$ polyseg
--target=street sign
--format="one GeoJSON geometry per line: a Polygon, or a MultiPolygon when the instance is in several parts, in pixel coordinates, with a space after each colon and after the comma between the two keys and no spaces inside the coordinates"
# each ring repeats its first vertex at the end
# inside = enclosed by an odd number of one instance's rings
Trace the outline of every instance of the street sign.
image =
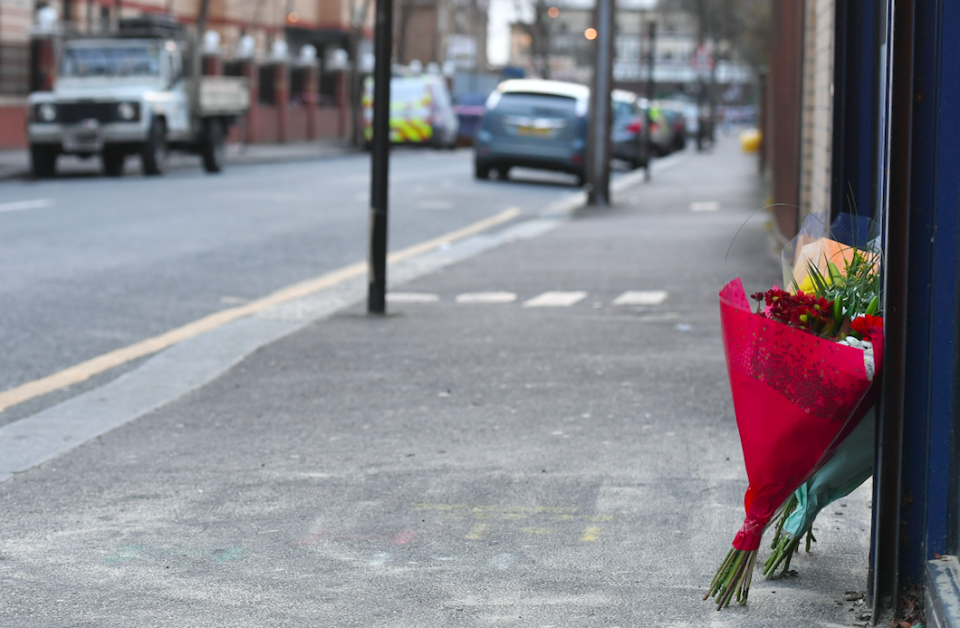
{"type": "Polygon", "coordinates": [[[714,68],[714,60],[705,44],[700,44],[694,52],[690,60],[690,65],[697,73],[708,73],[714,68]]]}

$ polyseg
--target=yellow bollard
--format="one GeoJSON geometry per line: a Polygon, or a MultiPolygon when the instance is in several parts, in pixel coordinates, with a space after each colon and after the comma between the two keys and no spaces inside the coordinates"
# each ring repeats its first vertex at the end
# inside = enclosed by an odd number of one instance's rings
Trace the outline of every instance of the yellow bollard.
{"type": "Polygon", "coordinates": [[[753,153],[759,150],[762,134],[758,129],[753,128],[742,131],[740,137],[741,148],[744,153],[753,153]]]}

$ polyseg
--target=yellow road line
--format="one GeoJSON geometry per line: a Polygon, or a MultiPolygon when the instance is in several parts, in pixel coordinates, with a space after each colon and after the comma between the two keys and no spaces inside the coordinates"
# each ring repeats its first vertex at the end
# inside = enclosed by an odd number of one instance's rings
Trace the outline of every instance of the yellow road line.
{"type": "Polygon", "coordinates": [[[483,540],[486,536],[487,532],[489,528],[489,524],[485,523],[479,523],[474,525],[464,538],[468,540],[483,540]]]}
{"type": "MultiPolygon", "coordinates": [[[[367,262],[357,262],[314,278],[288,286],[261,298],[240,306],[219,311],[159,335],[107,353],[47,376],[4,391],[0,393],[0,411],[37,397],[83,381],[122,364],[156,353],[173,345],[224,325],[237,319],[257,313],[279,304],[297,299],[334,286],[365,273],[368,267],[367,262]]],[[[445,243],[457,241],[513,219],[520,214],[520,209],[512,208],[465,227],[388,255],[388,264],[395,264],[430,251],[445,243]]]]}
{"type": "Polygon", "coordinates": [[[598,526],[587,526],[581,538],[581,541],[590,542],[597,541],[602,528],[598,526]]]}
{"type": "Polygon", "coordinates": [[[520,532],[527,534],[531,534],[542,535],[551,534],[555,531],[551,528],[539,527],[520,527],[520,532]]]}

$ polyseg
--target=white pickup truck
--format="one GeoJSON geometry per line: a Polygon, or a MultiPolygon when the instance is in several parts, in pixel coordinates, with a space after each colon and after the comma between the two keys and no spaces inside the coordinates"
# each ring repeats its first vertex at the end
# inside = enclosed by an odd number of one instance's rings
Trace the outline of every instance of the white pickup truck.
{"type": "Polygon", "coordinates": [[[58,155],[71,154],[86,158],[99,153],[105,174],[117,177],[122,174],[127,155],[139,155],[144,175],[162,174],[168,150],[183,150],[200,154],[206,172],[220,172],[224,158],[224,139],[230,125],[249,109],[249,88],[245,78],[201,76],[197,85],[191,71],[200,67],[190,57],[194,48],[175,24],[157,26],[148,19],[122,21],[117,33],[109,36],[74,38],[64,41],[53,91],[32,93],[28,100],[28,132],[32,170],[36,177],[54,176],[58,155]]]}

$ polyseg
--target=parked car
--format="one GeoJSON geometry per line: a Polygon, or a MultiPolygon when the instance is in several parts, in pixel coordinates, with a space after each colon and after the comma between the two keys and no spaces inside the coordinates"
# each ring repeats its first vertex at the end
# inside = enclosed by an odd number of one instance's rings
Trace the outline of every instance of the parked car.
{"type": "Polygon", "coordinates": [[[585,157],[589,88],[578,84],[536,79],[515,79],[502,82],[486,101],[486,109],[476,136],[475,147],[475,177],[486,178],[495,170],[504,179],[512,166],[520,166],[566,172],[575,175],[581,184],[585,179],[585,157]]]}
{"type": "Polygon", "coordinates": [[[192,65],[194,45],[181,24],[163,15],[119,20],[117,32],[91,37],[68,36],[63,42],[58,76],[51,91],[32,92],[27,101],[27,126],[32,172],[37,177],[54,176],[59,155],[70,154],[85,158],[100,154],[104,172],[112,177],[123,174],[126,157],[139,154],[144,175],[162,175],[169,149],[181,150],[201,155],[204,170],[213,173],[222,170],[224,157],[224,140],[232,124],[248,111],[250,90],[245,77],[192,77],[182,71],[192,65]]]}
{"type": "Polygon", "coordinates": [[[650,153],[650,147],[645,140],[645,132],[647,112],[646,101],[637,97],[634,93],[615,89],[612,93],[612,107],[613,111],[612,130],[612,149],[614,158],[625,161],[635,168],[644,168],[649,165],[650,153]]]}
{"type": "Polygon", "coordinates": [[[686,147],[687,137],[687,122],[685,112],[685,104],[678,101],[661,101],[660,108],[669,131],[670,138],[668,148],[668,152],[672,152],[682,150],[686,147]]]}
{"type": "Polygon", "coordinates": [[[649,115],[651,122],[650,134],[651,140],[651,148],[653,156],[663,156],[672,152],[673,134],[672,128],[669,121],[664,113],[661,103],[657,101],[650,103],[645,99],[641,99],[641,106],[645,108],[649,106],[649,115]]]}
{"type": "MultiPolygon", "coordinates": [[[[475,177],[486,178],[494,170],[504,179],[512,167],[519,166],[565,172],[575,175],[582,184],[585,178],[585,155],[587,143],[587,117],[590,90],[586,86],[564,82],[534,79],[505,80],[490,96],[475,139],[475,177]]],[[[630,92],[615,90],[612,95],[613,118],[612,125],[613,154],[616,158],[625,160],[636,168],[648,165],[649,153],[644,136],[646,117],[645,103],[630,92]]],[[[662,124],[654,131],[661,135],[662,124]]]]}
{"type": "MultiPolygon", "coordinates": [[[[390,138],[392,143],[426,144],[438,148],[453,148],[457,145],[459,124],[445,80],[441,75],[428,73],[405,76],[395,76],[391,79],[390,138]]],[[[368,146],[373,137],[373,116],[374,82],[372,77],[367,77],[364,83],[363,108],[364,136],[368,146]]]]}
{"type": "Polygon", "coordinates": [[[487,94],[464,94],[454,99],[454,110],[459,120],[458,144],[468,146],[473,144],[477,129],[485,111],[484,104],[488,96],[487,94]]]}

